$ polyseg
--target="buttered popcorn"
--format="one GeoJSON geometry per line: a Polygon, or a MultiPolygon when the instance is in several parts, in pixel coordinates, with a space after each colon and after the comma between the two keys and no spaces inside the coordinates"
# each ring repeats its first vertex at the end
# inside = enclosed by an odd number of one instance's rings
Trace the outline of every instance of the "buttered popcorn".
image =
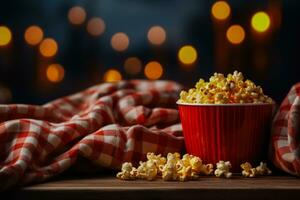
{"type": "Polygon", "coordinates": [[[222,177],[222,176],[227,178],[231,178],[232,174],[230,171],[231,167],[231,163],[228,161],[224,161],[222,160],[220,161],[216,164],[216,168],[218,168],[214,171],[216,172],[214,172],[216,177],[222,177]]]}
{"type": "Polygon", "coordinates": [[[252,168],[252,165],[249,163],[247,162],[242,164],[241,165],[242,170],[242,174],[244,177],[248,177],[252,178],[258,176],[267,175],[269,175],[273,172],[268,168],[266,163],[260,162],[260,165],[255,168],[252,168]]]}
{"type": "Polygon", "coordinates": [[[137,178],[147,180],[153,180],[158,177],[160,177],[165,181],[185,181],[198,178],[200,174],[208,175],[213,172],[213,164],[203,164],[201,159],[199,157],[187,154],[186,154],[181,158],[180,153],[168,153],[167,158],[163,157],[160,155],[156,155],[153,153],[147,153],[147,161],[143,162],[140,162],[138,167],[134,168],[131,163],[125,162],[122,166],[122,170],[117,174],[117,178],[124,180],[132,180],[137,178]]]}
{"type": "Polygon", "coordinates": [[[252,165],[248,162],[244,162],[246,163],[241,164],[242,171],[242,175],[245,177],[249,177],[251,178],[257,176],[257,172],[256,168],[252,168],[252,165]]]}
{"type": "Polygon", "coordinates": [[[216,73],[210,78],[208,83],[201,79],[196,83],[195,88],[192,88],[187,91],[182,91],[180,94],[180,98],[177,103],[188,103],[211,104],[219,104],[242,103],[272,103],[272,99],[266,95],[264,95],[263,90],[260,86],[256,86],[251,80],[244,80],[243,73],[235,71],[233,74],[228,74],[226,78],[222,73],[216,73]]]}
{"type": "Polygon", "coordinates": [[[127,180],[131,180],[136,178],[136,172],[137,172],[136,168],[133,167],[131,163],[127,162],[126,162],[122,164],[121,172],[117,173],[116,177],[120,179],[127,180]]]}
{"type": "MultiPolygon", "coordinates": [[[[201,158],[188,154],[182,156],[178,153],[168,153],[166,158],[160,155],[156,155],[153,153],[147,153],[147,160],[144,162],[140,161],[138,168],[133,167],[131,163],[127,162],[123,163],[122,167],[121,172],[117,173],[116,177],[123,180],[129,180],[140,179],[147,180],[151,181],[157,178],[161,178],[165,181],[182,181],[193,180],[198,179],[200,175],[210,175],[214,173],[215,177],[219,177],[232,178],[232,173],[230,172],[231,166],[230,161],[225,161],[221,160],[216,164],[216,168],[214,172],[214,166],[211,164],[203,164],[201,158]]],[[[273,172],[268,168],[266,163],[260,162],[260,165],[254,168],[252,166],[248,161],[240,165],[242,169],[242,176],[251,178],[258,176],[269,175],[273,172]]]]}

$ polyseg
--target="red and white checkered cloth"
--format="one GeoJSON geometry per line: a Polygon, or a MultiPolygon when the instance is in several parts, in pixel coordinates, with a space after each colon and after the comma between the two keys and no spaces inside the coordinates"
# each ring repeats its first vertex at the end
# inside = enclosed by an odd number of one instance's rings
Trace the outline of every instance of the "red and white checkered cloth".
{"type": "Polygon", "coordinates": [[[271,152],[273,161],[276,166],[284,171],[294,175],[300,176],[300,82],[292,87],[290,91],[287,96],[282,103],[274,119],[272,129],[272,139],[271,145],[272,149],[271,152]]]}
{"type": "Polygon", "coordinates": [[[106,83],[95,86],[76,94],[56,100],[42,106],[24,105],[0,105],[0,188],[5,188],[17,185],[21,185],[44,180],[59,174],[69,168],[81,156],[103,167],[117,169],[121,166],[122,162],[129,161],[136,163],[140,160],[144,159],[147,152],[159,153],[164,155],[169,152],[181,151],[184,145],[179,117],[175,102],[178,98],[178,94],[182,88],[179,84],[169,81],[152,81],[133,80],[114,83],[106,83]]]}

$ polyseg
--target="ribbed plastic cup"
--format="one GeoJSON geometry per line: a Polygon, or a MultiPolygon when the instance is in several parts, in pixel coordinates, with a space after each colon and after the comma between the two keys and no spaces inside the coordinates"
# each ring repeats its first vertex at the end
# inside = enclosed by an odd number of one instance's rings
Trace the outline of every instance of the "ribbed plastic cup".
{"type": "Polygon", "coordinates": [[[274,104],[192,104],[176,103],[178,104],[187,153],[198,156],[206,163],[217,163],[219,160],[230,161],[232,165],[232,172],[241,172],[240,165],[246,161],[251,163],[256,164],[266,158],[268,147],[269,130],[272,116],[272,112],[274,108],[274,104]]]}

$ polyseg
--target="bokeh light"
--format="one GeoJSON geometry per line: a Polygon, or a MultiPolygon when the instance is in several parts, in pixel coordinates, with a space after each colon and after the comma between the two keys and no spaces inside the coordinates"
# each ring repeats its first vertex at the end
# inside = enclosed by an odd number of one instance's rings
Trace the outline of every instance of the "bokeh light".
{"type": "Polygon", "coordinates": [[[178,52],[178,57],[181,63],[182,62],[184,64],[192,64],[196,61],[198,54],[197,56],[197,52],[196,50],[193,46],[189,45],[184,45],[186,46],[181,47],[178,52]]]}
{"type": "Polygon", "coordinates": [[[166,39],[166,32],[164,28],[160,26],[154,26],[150,28],[148,32],[147,37],[150,43],[156,45],[160,45],[164,43],[166,39]]]}
{"type": "Polygon", "coordinates": [[[146,64],[144,71],[145,76],[149,79],[151,80],[155,80],[160,78],[162,76],[163,72],[163,68],[161,64],[159,62],[155,61],[150,61],[150,62],[146,64]]]}
{"type": "Polygon", "coordinates": [[[0,85],[0,104],[7,103],[11,101],[12,99],[12,93],[10,89],[3,85],[0,85]]]}
{"type": "Polygon", "coordinates": [[[266,30],[270,27],[271,21],[269,15],[266,13],[261,11],[256,13],[255,13],[252,18],[251,21],[252,28],[258,32],[263,32],[268,31],[266,30]]]}
{"type": "Polygon", "coordinates": [[[48,66],[46,71],[47,79],[52,82],[61,82],[63,79],[65,74],[65,70],[64,69],[60,64],[52,64],[48,66]]]}
{"type": "Polygon", "coordinates": [[[119,51],[124,51],[128,48],[129,44],[129,36],[128,38],[127,34],[121,32],[117,32],[119,33],[115,33],[112,37],[111,40],[111,45],[114,50],[119,51]]]}
{"type": "Polygon", "coordinates": [[[79,25],[81,24],[85,21],[86,17],[86,13],[85,9],[79,6],[75,6],[71,8],[68,13],[68,18],[70,22],[71,23],[75,25],[79,25]]]}
{"type": "Polygon", "coordinates": [[[229,27],[226,33],[227,38],[229,42],[236,45],[241,43],[241,41],[242,43],[245,37],[245,32],[243,28],[239,25],[233,25],[229,27]]]}
{"type": "Polygon", "coordinates": [[[122,76],[118,70],[114,69],[110,69],[106,71],[103,77],[103,80],[106,82],[116,82],[122,80],[122,76]]]}
{"type": "Polygon", "coordinates": [[[219,20],[224,20],[228,18],[230,14],[231,10],[229,4],[227,2],[223,1],[218,1],[214,3],[212,7],[211,12],[214,18],[218,19],[219,20]]]}
{"type": "Polygon", "coordinates": [[[11,32],[9,28],[5,26],[0,26],[0,46],[5,46],[9,44],[12,38],[12,36],[11,32]]]}
{"type": "Polygon", "coordinates": [[[35,45],[39,44],[42,40],[44,35],[42,29],[38,26],[33,25],[33,26],[28,27],[25,32],[24,34],[24,38],[26,42],[30,45],[35,45]]]}
{"type": "Polygon", "coordinates": [[[58,46],[55,40],[51,38],[47,38],[43,40],[40,44],[39,49],[41,54],[45,57],[52,57],[56,54],[58,50],[58,46]]]}
{"type": "Polygon", "coordinates": [[[135,75],[141,72],[142,67],[142,63],[140,59],[136,57],[130,57],[125,60],[124,65],[125,71],[129,74],[135,75]]]}
{"type": "Polygon", "coordinates": [[[105,23],[103,19],[97,17],[93,17],[95,18],[91,18],[88,22],[87,25],[87,29],[88,33],[92,35],[93,36],[100,36],[105,30],[105,23]]]}

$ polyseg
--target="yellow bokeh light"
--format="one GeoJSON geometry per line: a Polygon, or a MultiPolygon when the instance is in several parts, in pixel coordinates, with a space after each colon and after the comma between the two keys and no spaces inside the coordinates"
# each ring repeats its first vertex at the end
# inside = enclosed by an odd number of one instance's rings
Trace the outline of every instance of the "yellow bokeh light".
{"type": "Polygon", "coordinates": [[[178,53],[178,57],[181,63],[182,62],[184,64],[192,64],[196,61],[197,57],[197,52],[195,48],[192,46],[190,45],[186,45],[180,48],[178,53]]]}
{"type": "Polygon", "coordinates": [[[128,48],[129,44],[129,37],[124,33],[120,32],[115,34],[114,34],[111,39],[111,45],[114,50],[119,51],[124,51],[128,48]]]}
{"type": "Polygon", "coordinates": [[[42,29],[38,26],[31,26],[27,28],[24,35],[24,38],[27,43],[31,45],[36,45],[40,43],[43,38],[43,34],[44,36],[42,29]]]}
{"type": "Polygon", "coordinates": [[[114,69],[110,69],[106,71],[103,77],[104,81],[107,82],[116,82],[122,80],[122,76],[118,70],[114,69]]]}
{"type": "Polygon", "coordinates": [[[269,15],[266,13],[261,11],[256,13],[255,13],[252,18],[251,21],[252,28],[258,32],[264,32],[270,27],[271,21],[269,15]]]}
{"type": "Polygon", "coordinates": [[[65,72],[64,68],[59,64],[52,64],[48,66],[46,72],[47,77],[49,81],[54,82],[59,82],[63,80],[65,72]]]}
{"type": "Polygon", "coordinates": [[[74,6],[76,7],[72,7],[69,11],[68,14],[68,18],[70,22],[71,23],[75,25],[79,25],[83,23],[85,21],[86,17],[86,13],[85,9],[79,6],[74,6]]]}
{"type": "Polygon", "coordinates": [[[151,80],[155,80],[160,78],[162,76],[163,72],[163,68],[161,64],[159,62],[155,61],[152,61],[145,65],[144,73],[147,78],[151,80]]]}
{"type": "Polygon", "coordinates": [[[136,57],[130,57],[126,59],[124,65],[125,71],[129,74],[135,75],[136,74],[140,73],[140,72],[142,68],[142,63],[140,59],[136,57]]]}
{"type": "Polygon", "coordinates": [[[0,46],[5,46],[9,44],[12,38],[12,36],[11,32],[9,28],[5,26],[0,26],[0,46]]]}
{"type": "Polygon", "coordinates": [[[160,45],[164,43],[166,39],[166,32],[163,27],[159,26],[154,26],[150,28],[148,32],[147,37],[150,43],[154,44],[155,45],[160,45]]]}
{"type": "Polygon", "coordinates": [[[229,17],[231,11],[230,7],[228,3],[224,1],[218,1],[214,3],[211,9],[211,14],[212,12],[213,17],[219,20],[224,20],[229,17]]]}
{"type": "Polygon", "coordinates": [[[105,30],[105,23],[103,19],[97,17],[93,17],[95,18],[92,18],[88,21],[87,28],[88,33],[92,35],[93,36],[98,36],[102,34],[105,30]]]}
{"type": "Polygon", "coordinates": [[[227,38],[229,42],[236,45],[241,43],[241,41],[242,43],[245,37],[245,32],[243,28],[239,25],[233,25],[231,26],[230,26],[226,33],[227,38]]]}
{"type": "Polygon", "coordinates": [[[58,50],[58,46],[55,40],[51,38],[47,38],[43,40],[40,44],[39,49],[41,54],[45,57],[52,57],[56,54],[58,50]]]}

